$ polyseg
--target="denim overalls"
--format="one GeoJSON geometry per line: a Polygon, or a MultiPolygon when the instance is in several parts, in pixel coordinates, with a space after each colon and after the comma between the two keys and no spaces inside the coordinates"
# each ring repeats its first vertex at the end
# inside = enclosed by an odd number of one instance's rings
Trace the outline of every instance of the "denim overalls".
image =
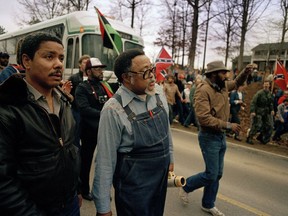
{"type": "MultiPolygon", "coordinates": [[[[167,188],[168,169],[170,161],[168,133],[168,116],[158,95],[156,95],[157,103],[157,107],[150,111],[136,115],[130,110],[129,105],[124,108],[132,127],[134,141],[134,145],[132,151],[128,153],[118,153],[116,169],[114,174],[113,183],[115,191],[115,201],[118,216],[159,216],[163,215],[167,188]]],[[[113,96],[122,104],[121,96],[117,94],[113,96]]]]}

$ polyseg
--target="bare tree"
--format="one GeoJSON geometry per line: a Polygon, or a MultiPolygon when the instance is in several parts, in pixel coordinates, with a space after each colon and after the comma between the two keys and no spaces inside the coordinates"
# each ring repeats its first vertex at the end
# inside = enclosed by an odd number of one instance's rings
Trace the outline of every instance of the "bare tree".
{"type": "Polygon", "coordinates": [[[285,36],[288,30],[287,22],[288,16],[288,4],[287,0],[280,0],[281,7],[282,13],[282,30],[281,43],[284,43],[285,39],[285,36]]]}
{"type": "Polygon", "coordinates": [[[180,5],[181,9],[181,13],[179,13],[179,19],[181,23],[180,28],[181,32],[182,32],[180,41],[181,39],[179,46],[180,44],[179,51],[181,47],[182,49],[182,61],[181,65],[184,66],[184,60],[186,53],[185,47],[188,46],[189,46],[189,40],[187,40],[187,33],[188,29],[189,17],[191,16],[191,12],[189,7],[188,6],[186,1],[182,1],[180,5]]]}
{"type": "Polygon", "coordinates": [[[233,51],[238,50],[239,46],[237,45],[236,47],[236,43],[239,43],[238,37],[236,33],[238,29],[236,25],[236,20],[238,19],[236,11],[236,2],[234,2],[230,0],[222,0],[222,1],[221,5],[218,1],[217,8],[218,10],[215,12],[219,14],[215,17],[215,21],[216,27],[212,29],[214,29],[214,33],[215,33],[214,37],[219,41],[223,41],[225,43],[225,47],[223,47],[219,46],[215,48],[218,52],[225,55],[225,66],[227,66],[228,59],[233,51]]]}
{"type": "Polygon", "coordinates": [[[262,14],[267,8],[270,2],[269,0],[268,1],[262,0],[236,0],[237,2],[238,7],[237,7],[241,23],[238,23],[241,31],[240,40],[240,50],[237,67],[241,70],[243,67],[243,58],[244,52],[245,38],[247,33],[257,22],[261,16],[262,14]]]}
{"type": "Polygon", "coordinates": [[[188,4],[192,7],[193,12],[193,16],[192,20],[191,41],[189,49],[189,59],[188,57],[189,67],[190,69],[194,69],[194,63],[196,54],[197,46],[197,41],[199,25],[199,17],[200,9],[205,5],[207,1],[205,0],[199,1],[201,0],[187,0],[188,4]]]}
{"type": "Polygon", "coordinates": [[[6,33],[6,31],[4,27],[2,26],[0,26],[0,35],[6,33]]]}
{"type": "Polygon", "coordinates": [[[135,12],[137,5],[138,5],[144,0],[126,0],[128,4],[124,3],[122,3],[123,6],[128,8],[131,9],[131,26],[133,29],[134,25],[135,12]]]}
{"type": "Polygon", "coordinates": [[[148,25],[146,17],[148,17],[145,15],[149,14],[150,8],[151,10],[151,5],[149,4],[147,0],[143,0],[140,4],[139,8],[138,12],[139,11],[136,16],[139,24],[137,26],[139,27],[139,31],[141,36],[143,35],[143,29],[148,25]]]}
{"type": "Polygon", "coordinates": [[[190,45],[189,44],[190,39],[187,35],[191,14],[191,9],[187,5],[187,0],[164,0],[163,3],[165,4],[167,11],[164,16],[165,20],[163,25],[158,32],[159,36],[153,44],[161,46],[165,45],[172,49],[172,58],[179,61],[180,57],[182,61],[182,67],[184,64],[184,59],[186,54],[185,47],[190,45]]]}
{"type": "Polygon", "coordinates": [[[207,13],[206,25],[205,34],[204,44],[203,59],[203,69],[205,68],[206,54],[207,45],[208,33],[209,23],[210,19],[210,15],[211,5],[213,0],[208,0],[207,4],[205,4],[205,6],[207,13]]]}
{"type": "Polygon", "coordinates": [[[28,19],[27,21],[27,17],[19,17],[20,21],[20,23],[31,24],[50,19],[69,13],[69,12],[87,9],[89,4],[92,0],[79,1],[81,0],[17,0],[19,4],[23,6],[25,14],[28,14],[28,19]]]}

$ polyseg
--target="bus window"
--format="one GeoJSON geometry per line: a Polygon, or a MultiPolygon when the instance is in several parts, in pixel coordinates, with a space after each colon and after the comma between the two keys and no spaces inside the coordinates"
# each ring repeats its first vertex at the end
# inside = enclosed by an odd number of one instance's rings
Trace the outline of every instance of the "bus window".
{"type": "Polygon", "coordinates": [[[78,61],[80,57],[79,50],[80,50],[79,43],[79,38],[78,37],[76,38],[75,49],[74,64],[74,68],[79,68],[79,64],[78,61]]]}
{"type": "Polygon", "coordinates": [[[143,50],[143,46],[139,45],[141,44],[132,43],[128,41],[127,40],[124,44],[124,50],[129,50],[130,49],[137,48],[143,50]]]}
{"type": "Polygon", "coordinates": [[[83,54],[87,54],[93,57],[99,58],[101,62],[107,66],[106,70],[113,70],[114,61],[117,56],[116,51],[103,47],[103,43],[102,38],[100,35],[92,34],[84,34],[82,38],[82,52],[83,54]]]}
{"type": "MultiPolygon", "coordinates": [[[[67,43],[67,47],[66,62],[66,68],[72,68],[70,67],[74,64],[72,64],[73,54],[73,38],[69,38],[67,43]]],[[[78,66],[77,67],[78,69],[78,66]]]]}
{"type": "Polygon", "coordinates": [[[17,46],[17,38],[10,38],[12,39],[8,39],[7,42],[7,48],[6,52],[8,52],[11,56],[11,54],[15,55],[16,53],[15,47],[17,46]]]}

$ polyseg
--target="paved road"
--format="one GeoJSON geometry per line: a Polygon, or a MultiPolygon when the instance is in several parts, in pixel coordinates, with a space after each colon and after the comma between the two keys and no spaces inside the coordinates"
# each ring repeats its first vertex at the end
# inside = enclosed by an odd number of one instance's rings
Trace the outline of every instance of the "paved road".
{"type": "MultiPolygon", "coordinates": [[[[228,143],[228,149],[225,158],[225,162],[224,175],[221,181],[219,192],[216,204],[218,208],[222,210],[226,216],[270,216],[284,216],[288,215],[288,207],[287,203],[288,197],[288,158],[260,151],[250,148],[228,143]]],[[[203,170],[204,166],[203,160],[199,148],[196,134],[183,131],[174,128],[172,129],[175,152],[175,173],[178,175],[188,176],[199,172],[203,170]]],[[[168,188],[165,211],[165,216],[191,216],[189,215],[200,216],[210,215],[200,210],[202,192],[202,188],[189,194],[189,205],[184,205],[179,201],[178,194],[178,188],[168,188]]],[[[84,201],[81,211],[81,216],[94,216],[96,211],[93,202],[84,201]]],[[[114,207],[113,214],[116,215],[114,207]]]]}

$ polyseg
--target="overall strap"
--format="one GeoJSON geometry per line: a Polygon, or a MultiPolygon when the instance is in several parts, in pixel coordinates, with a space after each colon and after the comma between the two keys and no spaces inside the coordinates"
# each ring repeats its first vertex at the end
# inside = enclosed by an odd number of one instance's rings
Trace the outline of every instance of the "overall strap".
{"type": "Polygon", "coordinates": [[[113,96],[113,98],[115,98],[121,105],[126,113],[128,117],[128,120],[131,122],[135,119],[136,115],[130,108],[128,104],[126,107],[123,107],[122,100],[121,96],[119,94],[115,93],[113,96]]]}
{"type": "Polygon", "coordinates": [[[163,107],[163,104],[158,94],[155,94],[157,102],[157,106],[163,107]]]}

